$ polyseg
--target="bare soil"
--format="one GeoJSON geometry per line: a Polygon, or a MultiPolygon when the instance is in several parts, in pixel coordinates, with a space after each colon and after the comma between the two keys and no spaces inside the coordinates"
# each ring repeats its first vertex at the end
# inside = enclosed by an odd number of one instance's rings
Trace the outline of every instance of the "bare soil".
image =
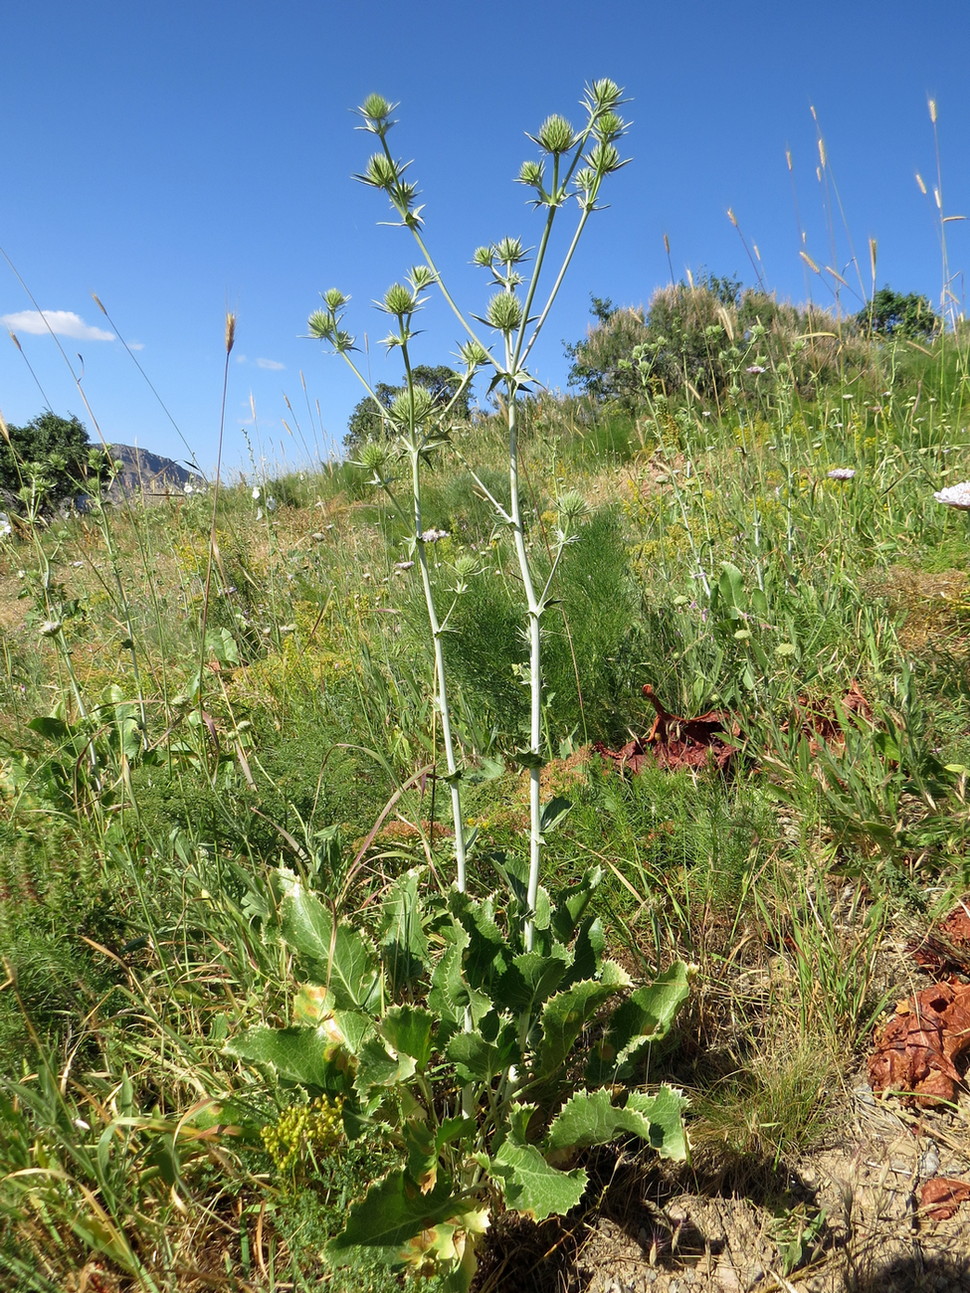
{"type": "Polygon", "coordinates": [[[941,1176],[970,1184],[970,1100],[948,1112],[908,1110],[893,1099],[877,1100],[862,1077],[848,1097],[840,1133],[797,1163],[752,1165],[741,1190],[724,1171],[698,1162],[674,1172],[610,1150],[586,1165],[601,1193],[596,1207],[573,1225],[509,1223],[498,1230],[477,1282],[480,1292],[522,1290],[532,1293],[839,1293],[970,1293],[970,1202],[960,1203],[948,1219],[933,1220],[919,1200],[926,1181],[941,1176]]]}

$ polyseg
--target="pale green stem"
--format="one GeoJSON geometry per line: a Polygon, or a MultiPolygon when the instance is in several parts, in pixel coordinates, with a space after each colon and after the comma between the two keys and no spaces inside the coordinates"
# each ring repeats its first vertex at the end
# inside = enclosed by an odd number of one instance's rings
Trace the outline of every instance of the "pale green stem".
{"type": "MultiPolygon", "coordinates": [[[[510,508],[514,543],[525,598],[528,621],[530,702],[530,753],[533,762],[541,756],[541,717],[542,685],[540,623],[544,605],[536,596],[530,561],[525,541],[520,498],[516,405],[513,391],[509,390],[508,402],[510,508]]],[[[530,837],[530,860],[527,898],[529,910],[524,929],[525,950],[532,950],[534,938],[533,914],[536,910],[541,858],[541,819],[540,766],[530,766],[529,771],[530,837]]]]}
{"type": "Polygon", "coordinates": [[[557,278],[551,290],[544,308],[535,325],[532,335],[519,360],[520,364],[524,365],[541,331],[554,303],[574,254],[590,213],[590,208],[586,207],[583,211],[569,247],[566,253],[557,278]]]}
{"type": "MultiPolygon", "coordinates": [[[[466,890],[466,855],[459,769],[452,732],[443,643],[443,627],[438,618],[431,582],[423,533],[422,496],[418,432],[414,424],[412,406],[409,421],[408,451],[411,467],[415,553],[420,571],[427,615],[433,643],[437,699],[451,800],[454,836],[457,887],[460,893],[466,890]]],[[[407,345],[403,344],[402,351],[409,390],[414,386],[407,345]]]]}

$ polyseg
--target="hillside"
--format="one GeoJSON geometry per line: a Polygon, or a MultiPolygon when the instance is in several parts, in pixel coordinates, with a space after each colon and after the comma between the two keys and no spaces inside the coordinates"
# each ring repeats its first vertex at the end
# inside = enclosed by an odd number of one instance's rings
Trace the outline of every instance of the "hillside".
{"type": "Polygon", "coordinates": [[[196,472],[188,469],[170,459],[141,448],[122,444],[113,444],[109,446],[110,457],[124,464],[113,485],[127,496],[160,497],[172,492],[183,492],[188,484],[195,488],[204,484],[204,478],[196,472]]]}

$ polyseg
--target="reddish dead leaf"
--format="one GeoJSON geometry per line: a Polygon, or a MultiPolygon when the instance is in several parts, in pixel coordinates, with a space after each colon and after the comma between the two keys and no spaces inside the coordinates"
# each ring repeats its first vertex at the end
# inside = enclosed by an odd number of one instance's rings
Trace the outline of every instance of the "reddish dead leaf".
{"type": "Polygon", "coordinates": [[[970,973],[970,918],[965,902],[950,913],[937,928],[929,931],[919,944],[911,944],[907,949],[917,965],[937,975],[970,973]]]}
{"type": "Polygon", "coordinates": [[[970,1198],[970,1184],[955,1178],[935,1177],[925,1182],[920,1195],[920,1212],[925,1218],[936,1221],[947,1220],[955,1214],[960,1204],[970,1198]]]}
{"type": "Polygon", "coordinates": [[[656,717],[648,733],[634,738],[619,750],[611,750],[602,743],[595,744],[592,749],[621,769],[636,775],[646,764],[670,770],[716,766],[724,771],[738,753],[738,747],[726,739],[726,735],[739,738],[740,731],[725,711],[713,711],[691,718],[673,714],[664,707],[650,685],[645,684],[642,691],[656,711],[656,717]]]}
{"type": "Polygon", "coordinates": [[[951,981],[934,985],[898,1004],[896,1015],[881,1032],[868,1063],[869,1082],[875,1092],[899,1092],[907,1103],[931,1106],[940,1101],[953,1101],[964,1078],[957,1065],[970,1048],[970,986],[951,981]]]}
{"type": "Polygon", "coordinates": [[[802,695],[797,698],[794,717],[782,725],[782,730],[787,731],[793,727],[803,732],[809,739],[809,748],[815,754],[822,745],[838,748],[844,744],[844,737],[838,709],[846,714],[855,715],[867,722],[872,723],[872,710],[870,704],[859,688],[858,684],[854,679],[851,685],[838,702],[839,709],[832,700],[818,701],[802,695]]]}

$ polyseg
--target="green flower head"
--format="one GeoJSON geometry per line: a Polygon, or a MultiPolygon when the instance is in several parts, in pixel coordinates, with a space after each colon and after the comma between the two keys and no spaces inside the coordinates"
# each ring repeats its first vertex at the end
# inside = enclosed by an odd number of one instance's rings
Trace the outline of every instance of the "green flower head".
{"type": "Polygon", "coordinates": [[[545,174],[542,164],[534,160],[526,160],[521,167],[516,181],[541,191],[544,185],[545,174]]]}
{"type": "Polygon", "coordinates": [[[383,138],[395,123],[390,117],[396,106],[379,94],[370,94],[356,111],[363,120],[363,125],[357,128],[374,133],[383,138]]]}
{"type": "Polygon", "coordinates": [[[408,281],[416,293],[431,287],[437,280],[437,276],[431,268],[425,265],[413,266],[407,276],[408,281]]]}
{"type": "Polygon", "coordinates": [[[556,114],[547,118],[542,124],[536,136],[529,136],[544,151],[553,155],[560,155],[570,150],[576,142],[576,137],[571,124],[563,117],[556,114]]]}
{"type": "Polygon", "coordinates": [[[612,80],[606,78],[593,82],[587,86],[582,104],[592,117],[596,118],[607,112],[614,112],[624,102],[621,88],[612,80]]]}
{"type": "Polygon", "coordinates": [[[321,294],[323,301],[326,308],[330,313],[335,315],[344,308],[350,302],[350,297],[342,293],[339,289],[332,288],[321,294]]]}
{"type": "Polygon", "coordinates": [[[419,308],[421,302],[408,286],[398,283],[391,286],[385,294],[383,301],[379,307],[388,313],[398,317],[412,313],[419,308]]]}
{"type": "Polygon", "coordinates": [[[399,181],[400,175],[404,168],[382,153],[376,153],[371,156],[363,173],[355,176],[360,182],[389,192],[399,181]]]}
{"type": "Polygon", "coordinates": [[[528,259],[528,255],[519,238],[505,237],[495,244],[494,249],[495,258],[503,265],[507,267],[521,263],[528,259]]]}
{"type": "Polygon", "coordinates": [[[514,294],[506,292],[500,292],[493,296],[489,303],[486,318],[489,325],[499,331],[505,333],[510,333],[519,328],[522,322],[522,304],[514,294]]]}
{"type": "Polygon", "coordinates": [[[406,387],[393,401],[389,411],[392,422],[405,429],[419,425],[426,420],[434,408],[435,402],[430,392],[423,386],[406,387]]]}

